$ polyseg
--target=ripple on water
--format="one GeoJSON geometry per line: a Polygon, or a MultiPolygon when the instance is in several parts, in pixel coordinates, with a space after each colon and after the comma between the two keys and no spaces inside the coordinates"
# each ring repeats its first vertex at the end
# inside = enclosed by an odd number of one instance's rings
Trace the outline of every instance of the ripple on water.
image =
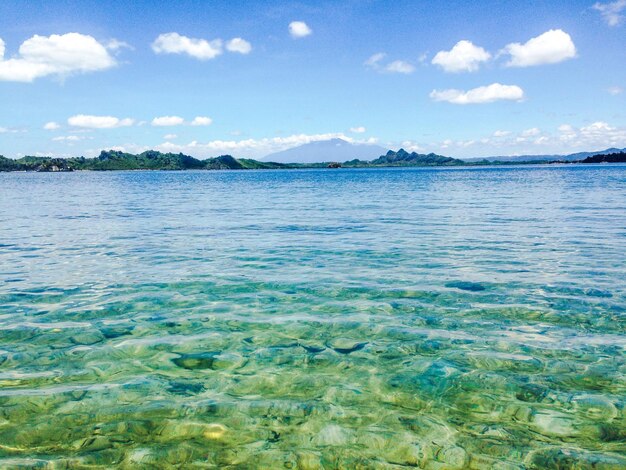
{"type": "Polygon", "coordinates": [[[17,221],[0,227],[0,468],[330,468],[519,469],[617,469],[626,468],[626,304],[624,232],[625,169],[571,168],[525,168],[322,172],[157,172],[63,175],[0,176],[0,220],[17,221]]]}

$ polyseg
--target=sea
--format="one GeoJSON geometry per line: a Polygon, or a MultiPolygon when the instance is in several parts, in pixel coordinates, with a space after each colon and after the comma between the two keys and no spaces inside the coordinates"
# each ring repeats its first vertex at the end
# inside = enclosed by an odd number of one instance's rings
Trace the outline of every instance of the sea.
{"type": "Polygon", "coordinates": [[[0,173],[0,468],[381,469],[626,469],[626,164],[469,167],[149,172],[0,173]]]}

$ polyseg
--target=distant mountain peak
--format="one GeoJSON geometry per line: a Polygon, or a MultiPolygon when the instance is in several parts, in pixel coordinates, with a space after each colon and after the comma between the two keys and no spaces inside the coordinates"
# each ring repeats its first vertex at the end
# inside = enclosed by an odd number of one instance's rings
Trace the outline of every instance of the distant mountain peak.
{"type": "Polygon", "coordinates": [[[339,137],[335,137],[327,140],[312,142],[279,152],[273,153],[265,156],[261,159],[266,162],[289,163],[310,163],[333,162],[344,162],[357,159],[362,160],[370,160],[376,158],[388,150],[377,145],[351,142],[339,137]]]}

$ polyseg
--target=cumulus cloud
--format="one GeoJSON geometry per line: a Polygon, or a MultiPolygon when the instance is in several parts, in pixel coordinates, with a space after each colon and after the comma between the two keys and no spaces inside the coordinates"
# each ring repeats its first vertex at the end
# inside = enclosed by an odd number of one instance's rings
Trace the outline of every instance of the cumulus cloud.
{"type": "Polygon", "coordinates": [[[415,69],[415,67],[407,62],[400,60],[395,60],[387,65],[384,70],[390,73],[394,73],[411,74],[415,69]]]}
{"type": "Polygon", "coordinates": [[[174,134],[167,134],[162,137],[166,140],[169,140],[178,138],[178,135],[174,134]]]}
{"type": "Polygon", "coordinates": [[[156,117],[152,120],[151,125],[159,127],[172,126],[176,126],[184,124],[184,118],[177,116],[163,116],[161,117],[156,117]]]}
{"type": "Polygon", "coordinates": [[[453,73],[466,72],[472,72],[478,70],[481,63],[488,61],[491,57],[491,54],[481,47],[475,45],[471,42],[467,40],[461,40],[449,51],[439,51],[432,60],[432,64],[440,66],[444,71],[453,73]]]}
{"type": "Polygon", "coordinates": [[[237,37],[230,40],[226,43],[226,49],[231,52],[234,52],[246,55],[251,52],[252,48],[251,44],[247,41],[241,38],[237,37]]]}
{"type": "Polygon", "coordinates": [[[606,22],[610,26],[617,26],[623,22],[624,16],[622,13],[626,8],[626,0],[618,0],[613,2],[607,3],[601,3],[599,2],[594,4],[593,7],[595,10],[599,11],[606,22]]]}
{"type": "Polygon", "coordinates": [[[289,25],[289,31],[290,35],[294,38],[302,38],[310,35],[312,32],[311,28],[303,21],[292,21],[289,25]]]}
{"type": "Polygon", "coordinates": [[[196,117],[195,117],[191,123],[192,126],[207,126],[211,125],[213,121],[210,117],[198,116],[196,117]]]}
{"type": "Polygon", "coordinates": [[[500,100],[510,100],[519,101],[524,98],[524,92],[519,86],[513,85],[503,85],[499,83],[495,83],[490,85],[476,88],[466,91],[456,89],[434,90],[430,93],[430,97],[435,101],[444,101],[455,104],[475,104],[488,103],[500,100]]]}
{"type": "Polygon", "coordinates": [[[43,127],[44,130],[56,130],[60,128],[61,127],[58,123],[54,122],[47,122],[43,127]]]}
{"type": "Polygon", "coordinates": [[[74,74],[98,71],[113,67],[118,63],[109,52],[109,48],[99,42],[91,36],[77,33],[69,33],[62,35],[41,36],[36,35],[28,39],[21,44],[17,56],[4,60],[5,46],[4,41],[0,40],[0,81],[31,82],[40,77],[51,76],[67,77],[74,74]]]}
{"type": "Polygon", "coordinates": [[[359,127],[353,127],[348,130],[353,133],[364,133],[366,132],[366,128],[362,126],[357,126],[359,127]]]}
{"type": "Polygon", "coordinates": [[[532,38],[523,44],[519,43],[512,43],[505,46],[503,53],[510,55],[510,60],[505,64],[510,67],[525,67],[546,64],[553,64],[576,57],[576,48],[569,34],[559,29],[548,31],[536,37],[532,38]]]}
{"type": "Polygon", "coordinates": [[[223,51],[221,39],[216,39],[209,41],[204,39],[190,38],[179,34],[175,32],[160,34],[152,44],[153,51],[158,54],[185,54],[200,60],[209,60],[221,55],[223,51]]]}
{"type": "Polygon", "coordinates": [[[91,129],[103,129],[132,126],[136,122],[132,119],[128,118],[121,119],[116,117],[110,116],[81,115],[83,114],[70,117],[67,122],[70,126],[91,129]]]}

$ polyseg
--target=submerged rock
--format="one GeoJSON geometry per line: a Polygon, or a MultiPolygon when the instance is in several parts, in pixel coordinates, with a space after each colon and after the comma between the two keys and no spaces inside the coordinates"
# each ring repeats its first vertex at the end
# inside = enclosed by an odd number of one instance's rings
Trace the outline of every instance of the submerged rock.
{"type": "Polygon", "coordinates": [[[537,451],[529,456],[530,468],[537,469],[571,469],[618,470],[626,468],[626,458],[617,454],[589,452],[575,449],[559,448],[552,448],[550,449],[537,451]]]}
{"type": "Polygon", "coordinates": [[[445,287],[457,289],[474,292],[483,291],[487,288],[485,286],[479,283],[472,282],[466,281],[452,281],[445,284],[445,287]]]}
{"type": "Polygon", "coordinates": [[[329,346],[337,352],[341,354],[349,354],[356,351],[363,349],[368,342],[360,342],[347,338],[334,338],[329,342],[329,346]]]}
{"type": "Polygon", "coordinates": [[[179,355],[180,357],[172,359],[172,362],[178,366],[189,370],[208,369],[213,368],[216,358],[220,353],[218,352],[204,352],[202,353],[192,353],[179,355]]]}
{"type": "Polygon", "coordinates": [[[97,329],[92,331],[86,331],[78,333],[70,337],[70,341],[75,344],[80,345],[91,345],[100,342],[104,340],[104,336],[97,329]]]}
{"type": "Polygon", "coordinates": [[[321,429],[317,436],[315,438],[315,444],[323,446],[342,446],[347,444],[349,437],[348,432],[340,426],[334,424],[330,424],[321,429]]]}

